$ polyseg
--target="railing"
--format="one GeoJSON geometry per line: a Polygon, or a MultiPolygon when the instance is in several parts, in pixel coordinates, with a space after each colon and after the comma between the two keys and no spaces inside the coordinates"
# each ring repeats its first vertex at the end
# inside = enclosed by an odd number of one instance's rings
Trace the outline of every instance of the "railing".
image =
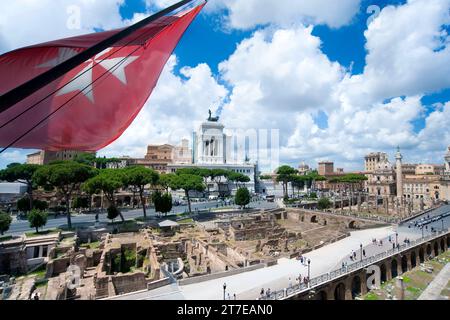
{"type": "Polygon", "coordinates": [[[446,230],[442,230],[433,235],[429,235],[419,239],[409,242],[411,243],[400,245],[399,249],[391,249],[347,266],[347,267],[338,269],[311,279],[308,284],[303,283],[301,284],[297,284],[291,287],[271,293],[269,297],[263,297],[259,300],[282,300],[290,298],[302,293],[308,292],[310,290],[323,284],[350,274],[357,270],[367,267],[385,259],[399,254],[408,249],[418,246],[427,242],[438,238],[445,234],[449,234],[449,230],[447,228],[446,230]]]}

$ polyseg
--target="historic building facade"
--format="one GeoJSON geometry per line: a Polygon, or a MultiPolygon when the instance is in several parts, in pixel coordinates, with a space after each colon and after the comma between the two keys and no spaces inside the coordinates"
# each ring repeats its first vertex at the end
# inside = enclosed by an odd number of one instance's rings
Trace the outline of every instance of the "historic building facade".
{"type": "Polygon", "coordinates": [[[70,161],[74,160],[76,156],[84,153],[88,153],[95,154],[95,152],[89,152],[71,151],[67,150],[61,151],[42,151],[44,150],[27,155],[27,164],[46,165],[53,161],[70,161]]]}
{"type": "Polygon", "coordinates": [[[395,166],[391,165],[386,154],[380,153],[373,153],[365,157],[366,174],[368,178],[367,184],[367,191],[370,196],[386,197],[395,198],[395,204],[399,207],[407,207],[413,210],[419,208],[429,207],[442,200],[446,201],[450,200],[450,146],[445,157],[445,165],[435,164],[405,164],[402,162],[403,158],[399,148],[395,156],[396,162],[395,166]],[[374,168],[373,163],[377,163],[374,168]]]}
{"type": "Polygon", "coordinates": [[[210,117],[207,121],[202,123],[196,132],[193,133],[193,150],[192,163],[173,163],[168,165],[167,173],[173,173],[182,168],[188,168],[197,167],[209,169],[223,169],[246,175],[250,178],[250,182],[245,185],[253,192],[258,192],[257,179],[258,170],[256,164],[251,162],[246,159],[242,160],[235,156],[232,143],[232,137],[226,135],[224,131],[225,127],[216,119],[210,117]]]}

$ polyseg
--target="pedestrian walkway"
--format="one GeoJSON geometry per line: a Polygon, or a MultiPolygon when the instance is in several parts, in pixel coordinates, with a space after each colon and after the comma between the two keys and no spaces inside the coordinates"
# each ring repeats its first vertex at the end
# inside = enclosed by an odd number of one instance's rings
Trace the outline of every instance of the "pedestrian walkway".
{"type": "Polygon", "coordinates": [[[418,299],[419,300],[439,300],[441,296],[441,292],[446,288],[448,283],[450,280],[450,263],[447,263],[446,265],[429,285],[424,291],[418,299]]]}
{"type": "Polygon", "coordinates": [[[363,245],[361,249],[360,245],[356,245],[352,250],[348,252],[348,255],[335,266],[335,270],[345,265],[350,265],[354,263],[362,260],[368,257],[375,256],[379,254],[396,248],[397,242],[400,246],[404,244],[406,239],[412,241],[421,238],[419,234],[411,233],[403,233],[396,236],[396,232],[392,228],[392,232],[387,236],[383,235],[383,237],[373,239],[377,240],[367,245],[363,245]]]}

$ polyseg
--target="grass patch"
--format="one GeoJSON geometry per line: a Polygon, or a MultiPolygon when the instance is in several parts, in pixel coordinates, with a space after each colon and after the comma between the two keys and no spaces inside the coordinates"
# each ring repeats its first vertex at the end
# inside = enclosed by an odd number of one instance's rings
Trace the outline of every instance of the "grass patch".
{"type": "Polygon", "coordinates": [[[191,218],[186,218],[177,222],[180,224],[194,223],[194,220],[191,218]]]}
{"type": "Polygon", "coordinates": [[[8,241],[12,239],[12,236],[0,236],[0,242],[8,241]]]}
{"type": "Polygon", "coordinates": [[[379,298],[375,293],[371,292],[367,294],[364,298],[364,300],[375,301],[375,300],[379,300],[379,298]]]}
{"type": "Polygon", "coordinates": [[[37,233],[35,232],[31,232],[25,233],[25,234],[27,238],[31,238],[36,237],[49,235],[56,234],[62,231],[61,229],[53,229],[51,230],[41,231],[37,233]]]}
{"type": "Polygon", "coordinates": [[[47,287],[48,283],[48,279],[39,279],[41,280],[37,280],[35,284],[36,288],[40,288],[47,287]]]}
{"type": "Polygon", "coordinates": [[[101,244],[101,242],[99,241],[95,241],[97,242],[93,242],[80,245],[82,246],[80,247],[94,250],[99,248],[101,244]]]}
{"type": "Polygon", "coordinates": [[[27,276],[34,276],[39,279],[45,278],[46,272],[46,266],[44,265],[42,266],[36,270],[32,272],[27,274],[27,276]]]}

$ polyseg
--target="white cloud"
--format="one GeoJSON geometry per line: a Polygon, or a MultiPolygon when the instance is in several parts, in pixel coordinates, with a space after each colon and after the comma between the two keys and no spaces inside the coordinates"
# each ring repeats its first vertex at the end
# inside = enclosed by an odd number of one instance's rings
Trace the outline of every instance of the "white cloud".
{"type": "Polygon", "coordinates": [[[391,97],[433,93],[450,86],[450,38],[443,27],[450,24],[450,0],[410,0],[408,4],[396,7],[390,6],[383,9],[378,18],[372,22],[365,34],[367,40],[366,47],[368,52],[364,73],[347,79],[343,83],[341,100],[345,103],[349,102],[355,104],[365,102],[372,102],[391,97]]]}
{"type": "Polygon", "coordinates": [[[352,168],[361,168],[364,154],[376,150],[393,151],[397,145],[403,146],[408,161],[425,161],[442,162],[442,154],[450,140],[448,126],[449,104],[427,116],[421,101],[422,96],[450,87],[449,67],[450,63],[449,40],[442,27],[450,22],[448,12],[450,1],[434,1],[416,0],[402,6],[385,8],[366,33],[368,56],[364,74],[352,75],[338,64],[330,62],[321,50],[319,39],[311,35],[311,29],[300,26],[278,29],[272,33],[269,29],[258,31],[240,44],[234,54],[220,65],[222,75],[232,88],[229,103],[223,111],[225,124],[246,127],[281,128],[281,159],[286,162],[298,162],[304,158],[314,164],[319,160],[329,159],[352,168]],[[321,129],[317,121],[318,111],[324,111],[328,117],[326,129],[321,129]],[[425,128],[417,134],[413,122],[425,117],[425,128]]]}
{"type": "Polygon", "coordinates": [[[220,64],[219,68],[223,77],[233,89],[230,98],[230,102],[224,110],[224,119],[229,125],[245,127],[249,125],[265,128],[270,128],[274,125],[285,130],[291,129],[296,125],[295,117],[287,116],[301,112],[317,112],[321,110],[331,110],[335,105],[332,96],[333,88],[344,77],[345,71],[338,63],[332,63],[320,50],[320,39],[311,35],[312,28],[300,26],[294,29],[279,29],[273,33],[268,29],[254,33],[252,37],[242,42],[228,60],[220,64]]]}
{"type": "Polygon", "coordinates": [[[207,7],[208,11],[215,11],[226,8],[228,12],[227,22],[230,27],[238,29],[250,29],[261,25],[274,24],[284,26],[292,24],[325,24],[331,27],[336,28],[349,24],[360,8],[360,0],[342,0],[338,1],[328,0],[279,0],[275,1],[271,0],[211,0],[207,7]]]}
{"type": "Polygon", "coordinates": [[[0,49],[9,50],[24,46],[51,40],[93,32],[95,27],[107,30],[119,27],[123,25],[122,19],[119,12],[119,7],[123,4],[125,0],[60,0],[56,1],[50,0],[17,0],[8,2],[3,1],[1,5],[0,16],[0,38],[3,38],[4,45],[0,47],[0,49]],[[72,11],[69,9],[76,7],[80,9],[80,29],[73,29],[69,28],[73,14],[77,15],[76,11],[72,11]]]}

